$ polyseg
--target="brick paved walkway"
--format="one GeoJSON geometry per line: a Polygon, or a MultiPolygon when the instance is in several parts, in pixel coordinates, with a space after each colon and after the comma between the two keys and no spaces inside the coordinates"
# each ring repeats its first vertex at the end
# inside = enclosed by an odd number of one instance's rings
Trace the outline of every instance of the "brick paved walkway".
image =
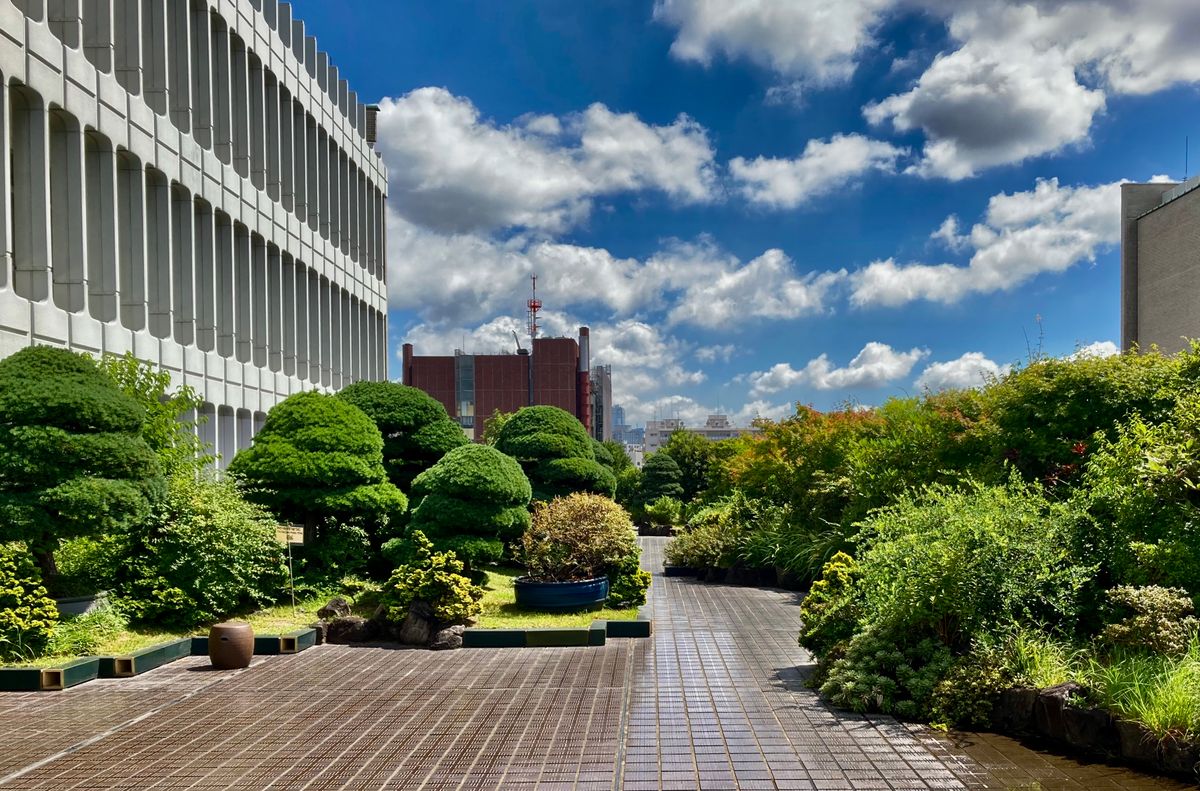
{"type": "MultiPolygon", "coordinates": [[[[1085,789],[1182,789],[1187,787],[1129,772],[1040,755],[1001,737],[970,735],[954,740],[886,718],[869,719],[828,711],[801,682],[806,657],[795,644],[797,610],[793,593],[709,585],[657,575],[651,592],[656,632],[652,640],[616,640],[601,648],[547,649],[475,649],[439,653],[401,649],[322,646],[297,655],[258,660],[249,670],[226,673],[205,670],[203,659],[185,660],[132,680],[94,682],[62,693],[0,693],[0,785],[5,789],[498,789],[520,791],[559,789],[904,789],[908,788],[1085,789]]],[[[658,569],[662,540],[647,539],[646,566],[658,569]]]]}

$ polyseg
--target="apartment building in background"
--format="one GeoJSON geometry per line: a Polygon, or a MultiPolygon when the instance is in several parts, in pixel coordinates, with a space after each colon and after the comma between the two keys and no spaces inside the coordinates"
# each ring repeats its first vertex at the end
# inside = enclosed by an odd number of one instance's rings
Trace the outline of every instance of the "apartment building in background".
{"type": "Polygon", "coordinates": [[[534,337],[530,349],[520,349],[510,354],[473,354],[457,349],[453,355],[419,356],[410,342],[402,346],[402,380],[404,384],[419,388],[441,402],[474,441],[482,441],[485,422],[496,411],[513,412],[525,406],[546,405],[559,407],[578,418],[591,433],[592,413],[589,328],[581,326],[578,337],[534,337]]]}
{"type": "Polygon", "coordinates": [[[685,431],[695,434],[713,442],[759,432],[757,427],[737,427],[730,422],[726,414],[709,414],[703,427],[687,427],[681,419],[676,418],[647,421],[643,444],[644,453],[648,455],[660,449],[675,431],[685,431]]]}
{"type": "Polygon", "coordinates": [[[1163,352],[1172,353],[1184,348],[1187,339],[1200,338],[1200,189],[1200,176],[1181,183],[1122,184],[1121,189],[1121,349],[1159,347],[1163,352]]]}
{"type": "Polygon", "coordinates": [[[96,354],[130,352],[169,371],[176,385],[191,385],[204,399],[201,433],[225,462],[248,443],[271,407],[290,394],[307,389],[336,389],[358,379],[386,379],[385,167],[373,146],[374,110],[362,103],[287,4],[266,0],[0,0],[0,87],[5,111],[0,128],[8,154],[0,159],[5,204],[0,219],[0,356],[32,344],[57,345],[96,354]]]}

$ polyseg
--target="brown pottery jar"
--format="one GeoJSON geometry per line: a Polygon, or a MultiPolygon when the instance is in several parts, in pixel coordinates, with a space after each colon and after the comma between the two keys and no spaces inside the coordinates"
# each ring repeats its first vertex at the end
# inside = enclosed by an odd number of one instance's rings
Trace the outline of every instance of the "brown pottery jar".
{"type": "Polygon", "coordinates": [[[254,634],[250,624],[243,622],[225,622],[211,626],[208,643],[210,659],[213,667],[219,669],[236,669],[248,667],[252,658],[254,647],[254,634]]]}

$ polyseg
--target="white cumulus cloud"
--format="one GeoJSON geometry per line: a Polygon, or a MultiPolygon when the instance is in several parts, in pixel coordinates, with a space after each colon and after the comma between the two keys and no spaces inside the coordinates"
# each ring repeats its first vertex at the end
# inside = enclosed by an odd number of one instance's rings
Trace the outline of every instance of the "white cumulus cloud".
{"type": "Polygon", "coordinates": [[[1068,355],[1068,359],[1077,359],[1089,357],[1108,357],[1120,354],[1120,347],[1112,341],[1104,340],[1080,346],[1073,354],[1068,355]]]}
{"type": "MultiPolygon", "coordinates": [[[[1061,186],[1056,179],[1038,179],[1034,190],[992,196],[983,221],[974,225],[968,235],[957,241],[972,252],[966,267],[952,264],[899,263],[892,259],[878,260],[851,275],[851,302],[856,305],[900,306],[919,299],[952,304],[969,294],[1010,289],[1043,272],[1061,272],[1081,261],[1094,260],[1097,250],[1120,241],[1120,182],[1090,187],[1061,186]]],[[[939,233],[948,230],[944,223],[939,233]]]]}
{"type": "Polygon", "coordinates": [[[774,393],[797,386],[805,386],[820,390],[882,387],[908,375],[916,363],[929,354],[928,349],[914,348],[906,351],[897,351],[888,344],[870,341],[845,367],[836,367],[824,353],[810,361],[800,369],[795,369],[788,363],[778,363],[766,371],[755,372],[745,377],[751,384],[751,398],[774,393]]]}
{"type": "Polygon", "coordinates": [[[377,146],[390,170],[389,205],[408,220],[446,233],[519,227],[554,234],[585,220],[599,197],[655,190],[680,203],[705,202],[717,196],[718,180],[713,150],[705,129],[684,114],[668,125],[651,126],[629,113],[617,113],[600,103],[563,118],[545,115],[525,117],[507,126],[486,119],[469,99],[453,95],[444,88],[423,87],[398,98],[384,98],[380,103],[377,146]]]}
{"type": "Polygon", "coordinates": [[[738,156],[729,162],[730,172],[743,196],[754,203],[778,209],[796,208],[844,187],[871,171],[894,172],[897,159],[905,153],[901,148],[857,134],[836,135],[827,141],[809,140],[801,156],[792,159],[757,157],[751,161],[738,156]]]}
{"type": "Polygon", "coordinates": [[[967,389],[980,387],[995,379],[1002,377],[1012,369],[1009,364],[998,364],[979,352],[968,352],[954,360],[930,363],[915,381],[916,388],[926,391],[936,392],[949,389],[967,389]]]}

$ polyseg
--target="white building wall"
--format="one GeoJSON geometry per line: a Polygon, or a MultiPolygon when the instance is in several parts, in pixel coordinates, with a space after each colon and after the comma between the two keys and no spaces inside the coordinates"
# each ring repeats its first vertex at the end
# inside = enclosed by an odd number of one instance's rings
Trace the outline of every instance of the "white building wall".
{"type": "Polygon", "coordinates": [[[95,354],[131,352],[170,371],[175,385],[190,385],[202,395],[210,423],[198,429],[227,463],[261,425],[264,413],[292,392],[386,378],[385,167],[365,138],[366,111],[286,3],[269,0],[0,0],[0,147],[0,184],[4,185],[0,222],[0,358],[32,343],[63,346],[95,354]]]}

